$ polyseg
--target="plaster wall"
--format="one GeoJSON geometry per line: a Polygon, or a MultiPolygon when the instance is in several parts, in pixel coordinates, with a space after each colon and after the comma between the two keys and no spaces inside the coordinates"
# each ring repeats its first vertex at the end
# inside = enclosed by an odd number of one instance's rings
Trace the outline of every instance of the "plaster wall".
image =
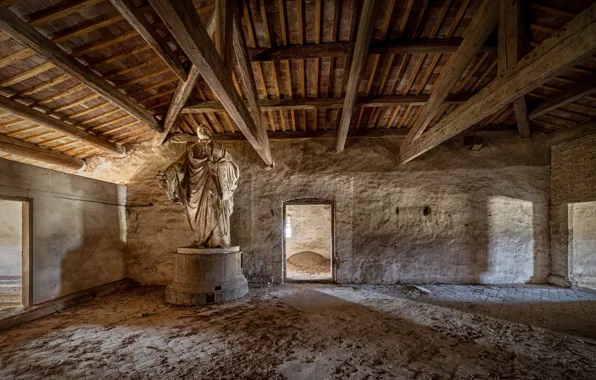
{"type": "Polygon", "coordinates": [[[22,275],[22,207],[21,202],[13,201],[0,200],[0,282],[3,276],[8,276],[13,277],[22,275]]]}
{"type": "Polygon", "coordinates": [[[286,205],[286,216],[290,217],[292,233],[291,237],[285,237],[286,251],[286,259],[294,255],[294,254],[306,251],[314,252],[329,260],[331,249],[331,205],[286,205]]]}
{"type": "MultiPolygon", "coordinates": [[[[589,214],[590,205],[596,200],[596,148],[596,134],[554,145],[551,149],[551,189],[552,193],[551,214],[551,282],[558,285],[568,285],[579,280],[574,277],[574,273],[587,273],[588,268],[581,269],[576,265],[589,264],[582,258],[578,263],[574,257],[574,252],[582,256],[586,254],[576,248],[580,245],[591,244],[595,238],[596,230],[591,227],[592,220],[589,214]],[[581,243],[581,239],[585,239],[586,243],[581,243]]],[[[596,285],[596,278],[591,281],[596,285]]],[[[584,275],[583,284],[587,280],[584,275]]]]}
{"type": "Polygon", "coordinates": [[[571,221],[569,234],[571,242],[570,247],[570,261],[571,263],[570,278],[580,286],[592,287],[596,287],[596,202],[584,202],[569,205],[571,221]]]}
{"type": "MultiPolygon", "coordinates": [[[[243,268],[250,282],[281,282],[283,278],[282,246],[283,232],[283,205],[285,201],[306,198],[324,199],[334,203],[335,233],[334,273],[337,282],[354,283],[442,282],[447,283],[510,283],[545,282],[549,269],[549,151],[539,138],[521,140],[515,135],[485,135],[486,146],[476,153],[461,148],[461,140],[456,139],[405,165],[399,164],[397,156],[400,140],[392,137],[348,140],[347,150],[339,154],[334,152],[335,139],[271,142],[276,167],[267,170],[247,142],[225,143],[241,166],[241,176],[232,217],[232,240],[244,250],[243,268]]],[[[122,161],[101,159],[91,163],[91,175],[125,183],[128,187],[128,230],[127,263],[130,277],[144,284],[167,284],[170,278],[172,255],[176,248],[193,242],[181,206],[171,203],[157,184],[155,172],[163,169],[183,152],[185,145],[170,143],[158,148],[143,144],[122,161]]]]}
{"type": "Polygon", "coordinates": [[[0,197],[16,197],[30,200],[32,209],[32,303],[36,304],[104,284],[126,278],[124,252],[125,226],[124,221],[124,207],[118,206],[119,202],[125,203],[125,187],[6,160],[0,158],[0,197]]]}

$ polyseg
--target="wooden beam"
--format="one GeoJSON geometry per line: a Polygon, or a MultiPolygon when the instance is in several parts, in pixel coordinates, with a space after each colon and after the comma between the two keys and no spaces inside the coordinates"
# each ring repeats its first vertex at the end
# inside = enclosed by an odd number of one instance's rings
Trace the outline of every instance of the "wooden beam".
{"type": "Polygon", "coordinates": [[[6,153],[38,161],[76,171],[84,170],[86,168],[86,164],[84,160],[56,152],[49,149],[43,148],[31,143],[23,142],[23,141],[0,134],[0,152],[6,153]]]}
{"type": "Polygon", "coordinates": [[[417,139],[422,135],[441,108],[444,101],[449,95],[450,92],[478,52],[480,48],[497,25],[499,12],[498,2],[491,0],[485,0],[473,17],[470,25],[467,30],[462,43],[441,71],[433,87],[432,93],[428,102],[424,107],[413,125],[404,145],[402,147],[417,139]]]}
{"type": "Polygon", "coordinates": [[[555,34],[548,38],[523,58],[513,67],[506,71],[463,105],[457,108],[441,121],[430,131],[417,140],[400,150],[402,162],[407,162],[422,154],[470,127],[476,123],[489,116],[521,96],[526,94],[573,66],[596,53],[596,4],[593,4],[575,17],[555,34]]]}
{"type": "MultiPolygon", "coordinates": [[[[348,42],[334,42],[315,44],[292,45],[280,46],[269,48],[250,48],[249,53],[251,61],[266,61],[299,59],[329,57],[340,57],[352,54],[356,43],[347,41],[348,42]]],[[[424,53],[428,54],[437,53],[455,53],[463,40],[459,38],[454,38],[450,39],[400,39],[370,42],[368,54],[417,54],[424,53]]],[[[479,48],[479,51],[493,53],[497,53],[497,46],[484,45],[479,48]]]]}
{"type": "Polygon", "coordinates": [[[175,74],[181,81],[187,81],[188,74],[174,51],[172,51],[163,39],[159,35],[155,27],[150,24],[140,8],[136,7],[132,0],[109,0],[112,4],[124,17],[138,33],[151,47],[155,52],[175,74]]]}
{"type": "Polygon", "coordinates": [[[53,151],[49,149],[43,148],[33,144],[0,134],[0,152],[11,154],[52,165],[59,166],[63,168],[77,171],[84,170],[87,166],[84,160],[53,151]]]}
{"type": "Polygon", "coordinates": [[[75,126],[54,118],[44,113],[40,112],[8,98],[0,95],[0,109],[10,113],[64,134],[90,145],[101,149],[119,154],[124,154],[124,148],[116,144],[103,139],[97,136],[88,133],[80,129],[75,126]]]}
{"type": "Polygon", "coordinates": [[[530,113],[529,117],[530,121],[535,119],[561,107],[563,107],[580,99],[591,94],[596,93],[596,78],[595,78],[570,90],[565,92],[563,92],[553,97],[540,104],[530,113]]]}
{"type": "MultiPolygon", "coordinates": [[[[522,4],[522,0],[499,0],[499,39],[498,62],[498,72],[499,74],[515,65],[523,55],[526,50],[525,46],[525,40],[523,27],[522,4]]],[[[525,98],[521,97],[513,102],[513,107],[516,118],[519,134],[521,138],[530,138],[531,133],[526,106],[525,98]]]]}
{"type": "Polygon", "coordinates": [[[231,0],[215,0],[215,8],[216,22],[214,43],[217,50],[222,58],[224,65],[229,71],[231,73],[233,65],[233,45],[232,41],[234,9],[235,3],[231,0]]]}
{"type": "Polygon", "coordinates": [[[111,85],[94,72],[69,55],[42,35],[5,7],[0,6],[0,28],[11,36],[38,53],[57,66],[61,68],[94,91],[100,94],[115,104],[122,109],[146,124],[151,128],[160,132],[162,128],[152,114],[130,98],[111,85]]]}
{"type": "MultiPolygon", "coordinates": [[[[331,139],[336,138],[336,131],[332,130],[310,130],[306,131],[288,131],[284,132],[280,131],[268,131],[268,136],[270,140],[288,140],[315,139],[326,138],[331,139]]],[[[359,129],[351,129],[348,134],[347,138],[378,138],[389,137],[405,139],[408,129],[373,129],[361,128],[359,129]]],[[[241,141],[245,140],[244,136],[240,133],[226,134],[218,134],[211,135],[212,140],[223,141],[241,141]]],[[[488,126],[473,132],[475,133],[506,133],[510,134],[512,130],[510,126],[488,126]]],[[[186,134],[176,134],[172,136],[172,142],[192,142],[197,141],[197,136],[186,134]]]]}
{"type": "Polygon", "coordinates": [[[165,141],[173,125],[196,85],[200,76],[198,69],[193,65],[190,70],[188,77],[186,81],[179,81],[177,87],[170,103],[168,109],[164,123],[164,130],[155,137],[153,144],[156,146],[162,145],[165,141]]]}
{"type": "Polygon", "coordinates": [[[568,128],[561,130],[549,135],[547,141],[550,146],[565,142],[573,140],[582,138],[589,135],[596,134],[596,120],[590,120],[590,121],[568,128]]]}
{"type": "Polygon", "coordinates": [[[370,42],[374,28],[376,6],[378,2],[374,0],[365,0],[362,6],[357,35],[347,87],[343,110],[338,132],[336,151],[341,152],[344,148],[346,139],[350,126],[361,78],[366,62],[370,42]]]}
{"type": "MultiPolygon", "coordinates": [[[[180,81],[178,84],[168,108],[164,122],[164,130],[156,136],[153,141],[153,145],[156,146],[162,145],[166,140],[175,122],[183,108],[186,104],[193,90],[196,86],[200,77],[200,73],[196,66],[192,65],[186,81],[180,81]]],[[[212,17],[207,26],[207,33],[210,35],[214,34],[217,21],[217,17],[212,17]]]]}
{"type": "Polygon", "coordinates": [[[203,25],[190,0],[183,0],[174,2],[169,0],[150,0],[151,4],[162,19],[169,30],[191,61],[197,68],[208,85],[221,102],[231,118],[246,137],[248,141],[267,165],[273,164],[269,142],[264,129],[257,127],[242,99],[235,88],[230,73],[226,69],[215,47],[203,25]]]}
{"type": "Polygon", "coordinates": [[[513,102],[513,110],[515,114],[518,131],[520,138],[527,139],[531,137],[531,128],[529,122],[528,114],[525,97],[521,97],[513,102]]]}
{"type": "MultiPolygon", "coordinates": [[[[346,98],[340,97],[335,98],[300,99],[266,99],[260,100],[259,105],[260,111],[292,110],[303,109],[308,110],[312,110],[316,108],[325,109],[342,109],[346,98]]],[[[390,107],[402,105],[414,105],[418,106],[426,104],[429,98],[429,95],[392,95],[390,96],[370,96],[357,98],[355,107],[390,107]]],[[[223,105],[217,101],[209,101],[187,105],[182,111],[182,113],[200,113],[215,112],[224,110],[223,105]]],[[[444,104],[464,104],[472,95],[451,95],[445,100],[444,104]]]]}
{"type": "Polygon", "coordinates": [[[238,71],[241,77],[247,96],[251,112],[256,125],[257,129],[263,130],[261,109],[253,71],[248,56],[247,46],[243,31],[240,22],[240,14],[237,10],[234,20],[233,31],[233,47],[237,63],[238,71]]]}

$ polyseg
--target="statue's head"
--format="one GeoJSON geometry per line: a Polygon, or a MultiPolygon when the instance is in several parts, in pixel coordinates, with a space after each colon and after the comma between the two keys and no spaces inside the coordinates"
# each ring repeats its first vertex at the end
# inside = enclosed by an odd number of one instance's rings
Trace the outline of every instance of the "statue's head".
{"type": "Polygon", "coordinates": [[[211,138],[211,133],[207,126],[203,124],[200,124],[197,128],[196,132],[199,140],[210,140],[211,138]]]}

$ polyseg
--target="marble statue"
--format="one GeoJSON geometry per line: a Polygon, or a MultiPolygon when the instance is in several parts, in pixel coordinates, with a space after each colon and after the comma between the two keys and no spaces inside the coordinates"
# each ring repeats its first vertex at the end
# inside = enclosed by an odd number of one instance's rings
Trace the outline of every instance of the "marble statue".
{"type": "Polygon", "coordinates": [[[233,209],[233,196],[236,189],[239,176],[239,169],[233,158],[224,146],[211,140],[205,126],[201,125],[197,130],[198,141],[188,147],[183,155],[163,172],[158,172],[157,176],[161,187],[166,189],[169,199],[185,206],[187,219],[195,236],[195,247],[222,248],[230,246],[230,224],[229,219],[233,209]]]}

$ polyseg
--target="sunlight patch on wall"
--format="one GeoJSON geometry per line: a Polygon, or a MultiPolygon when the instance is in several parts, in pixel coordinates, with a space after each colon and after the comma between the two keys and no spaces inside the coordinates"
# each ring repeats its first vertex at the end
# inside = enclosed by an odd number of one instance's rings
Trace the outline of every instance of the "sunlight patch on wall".
{"type": "Polygon", "coordinates": [[[505,196],[494,196],[489,199],[487,206],[488,225],[487,270],[480,275],[483,282],[496,283],[524,283],[530,281],[534,273],[534,251],[535,247],[533,222],[533,206],[532,202],[505,196]]]}

